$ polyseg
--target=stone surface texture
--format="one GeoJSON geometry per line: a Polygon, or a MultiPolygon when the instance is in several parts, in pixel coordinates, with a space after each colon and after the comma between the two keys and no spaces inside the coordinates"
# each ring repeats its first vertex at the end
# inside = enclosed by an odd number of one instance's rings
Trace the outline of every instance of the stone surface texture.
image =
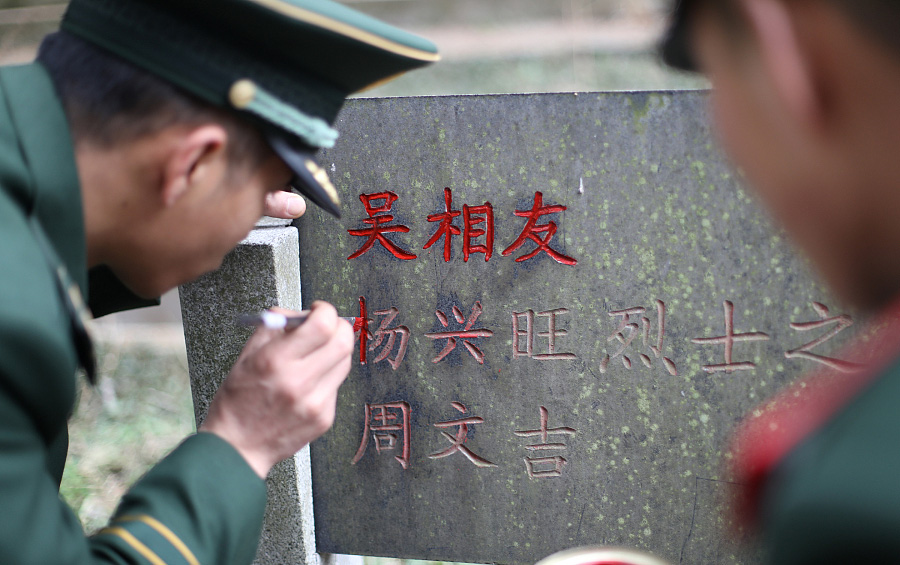
{"type": "MultiPolygon", "coordinates": [[[[221,268],[179,289],[194,404],[198,427],[202,422],[216,390],[230,370],[252,330],[234,323],[240,314],[260,311],[273,305],[298,310],[301,304],[298,257],[298,237],[296,228],[280,226],[284,222],[275,221],[255,230],[233,251],[226,257],[221,268]]],[[[318,565],[314,541],[309,447],[273,468],[267,480],[269,498],[261,541],[255,563],[262,565],[289,563],[293,564],[318,565]]]]}
{"type": "Polygon", "coordinates": [[[267,216],[263,216],[256,224],[256,228],[269,227],[274,227],[287,226],[291,224],[293,220],[271,217],[267,216]]]}
{"type": "MultiPolygon", "coordinates": [[[[577,545],[610,544],[646,549],[674,563],[754,563],[758,555],[732,538],[726,502],[735,489],[725,469],[730,433],[749,410],[797,376],[821,365],[812,355],[785,355],[826,334],[833,324],[802,332],[790,324],[826,319],[813,303],[830,307],[829,317],[845,313],[810,273],[716,149],[706,121],[707,93],[682,91],[363,99],[350,101],[338,119],[341,141],[321,156],[344,202],[341,221],[312,208],[299,224],[304,301],[331,300],[345,317],[359,315],[359,298],[364,296],[369,315],[366,365],[356,351],[353,371],[341,391],[336,426],[312,446],[316,542],[324,552],[470,562],[532,563],[556,551],[577,545]],[[488,204],[493,208],[494,239],[490,261],[476,251],[464,262],[464,207],[488,204]],[[459,235],[452,235],[449,262],[444,259],[444,238],[423,249],[441,225],[438,216],[445,211],[445,187],[450,187],[459,235]],[[566,208],[535,219],[535,235],[505,257],[502,253],[520,238],[539,192],[545,205],[566,208]],[[417,258],[400,260],[377,237],[369,251],[349,260],[371,237],[348,232],[373,228],[408,227],[378,234],[417,258]],[[539,241],[578,263],[562,264],[545,251],[519,262],[539,241]],[[371,219],[359,197],[389,191],[398,197],[370,201],[371,219]],[[394,370],[402,338],[398,325],[409,329],[406,355],[394,370]],[[470,331],[453,342],[437,333],[470,331]]],[[[264,295],[271,282],[240,279],[240,272],[257,277],[261,262],[244,248],[229,260],[242,263],[208,296],[191,299],[226,307],[244,291],[264,295]]],[[[812,349],[816,355],[835,355],[855,327],[812,349]]],[[[192,357],[215,358],[224,354],[212,342],[192,357]]],[[[487,245],[486,236],[469,233],[471,245],[487,245]]],[[[198,331],[208,339],[219,339],[219,332],[198,331]]],[[[225,373],[224,363],[208,381],[225,373]]],[[[471,218],[486,218],[470,208],[471,218]]]]}

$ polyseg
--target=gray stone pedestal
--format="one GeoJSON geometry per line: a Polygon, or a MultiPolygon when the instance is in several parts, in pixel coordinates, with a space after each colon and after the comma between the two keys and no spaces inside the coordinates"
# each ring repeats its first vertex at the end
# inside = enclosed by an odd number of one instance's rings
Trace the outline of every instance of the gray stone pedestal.
{"type": "MultiPolygon", "coordinates": [[[[258,311],[274,306],[297,310],[301,308],[297,230],[285,222],[266,218],[257,227],[239,246],[226,257],[220,269],[180,288],[180,296],[195,412],[198,426],[202,423],[214,394],[236,360],[252,329],[236,325],[239,314],[258,311]]],[[[260,564],[279,564],[316,565],[319,559],[315,552],[309,447],[272,469],[267,481],[269,497],[264,526],[256,561],[260,564]]]]}

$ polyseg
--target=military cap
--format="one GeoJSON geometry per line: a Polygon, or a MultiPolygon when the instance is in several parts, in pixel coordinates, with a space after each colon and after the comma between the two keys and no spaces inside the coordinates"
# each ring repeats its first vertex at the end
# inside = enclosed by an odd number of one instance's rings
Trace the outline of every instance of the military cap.
{"type": "Polygon", "coordinates": [[[697,67],[692,55],[690,45],[688,14],[690,6],[695,3],[688,0],[673,0],[673,8],[668,29],[660,45],[660,53],[663,60],[667,65],[686,71],[698,71],[697,67]]]}
{"type": "Polygon", "coordinates": [[[347,96],[440,58],[433,43],[330,0],[71,0],[60,28],[176,85],[205,102],[239,113],[253,121],[262,131],[274,150],[295,173],[294,187],[327,211],[339,216],[339,197],[324,171],[312,160],[316,149],[332,147],[339,134],[331,127],[347,96]]]}

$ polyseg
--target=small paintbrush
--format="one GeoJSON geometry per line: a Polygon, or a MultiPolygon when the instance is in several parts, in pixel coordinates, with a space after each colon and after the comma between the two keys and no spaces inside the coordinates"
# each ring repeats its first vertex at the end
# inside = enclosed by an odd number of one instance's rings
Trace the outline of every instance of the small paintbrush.
{"type": "MultiPolygon", "coordinates": [[[[264,327],[268,329],[292,329],[300,326],[309,318],[310,311],[302,311],[295,315],[290,316],[267,310],[257,313],[249,314],[245,314],[238,317],[238,324],[249,326],[264,327]]],[[[347,321],[355,327],[360,317],[342,317],[342,319],[347,321]]]]}

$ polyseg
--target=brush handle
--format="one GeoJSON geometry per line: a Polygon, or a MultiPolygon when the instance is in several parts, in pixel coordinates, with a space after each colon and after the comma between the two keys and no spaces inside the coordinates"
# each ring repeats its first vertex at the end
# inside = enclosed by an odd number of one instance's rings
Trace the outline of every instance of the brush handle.
{"type": "MultiPolygon", "coordinates": [[[[258,313],[241,315],[238,319],[239,324],[248,326],[265,327],[268,329],[292,329],[298,327],[304,323],[309,315],[309,311],[301,311],[297,315],[289,316],[270,311],[265,311],[258,313]]],[[[342,317],[343,320],[347,321],[354,326],[358,318],[354,317],[342,317]]]]}

